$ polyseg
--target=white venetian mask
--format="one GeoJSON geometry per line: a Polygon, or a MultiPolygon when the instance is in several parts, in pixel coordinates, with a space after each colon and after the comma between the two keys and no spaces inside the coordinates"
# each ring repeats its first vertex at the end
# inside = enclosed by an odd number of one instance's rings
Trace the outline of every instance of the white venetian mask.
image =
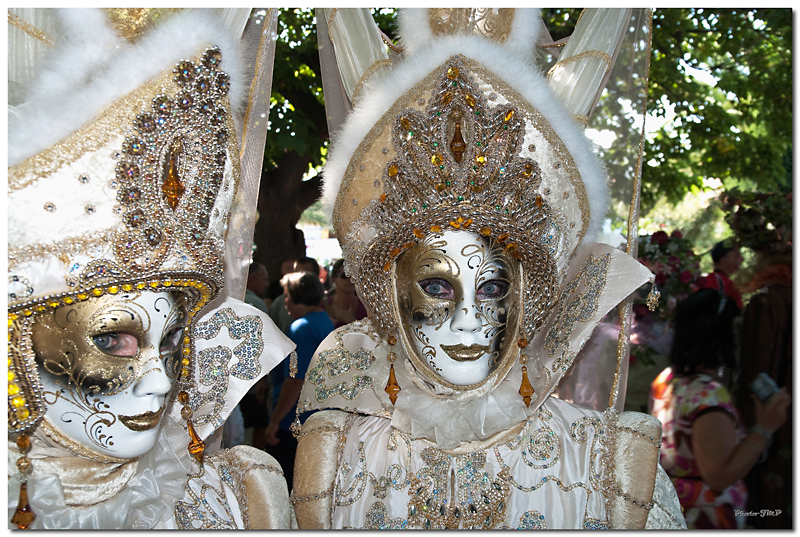
{"type": "Polygon", "coordinates": [[[484,381],[499,363],[507,357],[511,337],[507,333],[507,326],[515,326],[518,314],[516,285],[518,281],[517,262],[506,255],[502,247],[477,234],[463,231],[446,231],[441,234],[428,236],[423,242],[411,248],[398,259],[396,281],[402,330],[410,349],[423,364],[447,383],[457,387],[472,387],[484,381]]]}
{"type": "Polygon", "coordinates": [[[33,326],[32,337],[47,405],[45,418],[72,440],[102,454],[124,459],[137,457],[151,450],[157,437],[167,395],[171,390],[180,359],[181,345],[187,320],[187,309],[183,296],[175,293],[146,291],[103,296],[57,309],[39,316],[33,326]]]}

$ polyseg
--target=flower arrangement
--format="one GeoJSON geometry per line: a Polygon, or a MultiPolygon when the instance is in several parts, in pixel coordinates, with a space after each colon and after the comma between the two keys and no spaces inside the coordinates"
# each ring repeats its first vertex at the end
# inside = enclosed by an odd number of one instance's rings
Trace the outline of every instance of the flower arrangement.
{"type": "Polygon", "coordinates": [[[647,296],[651,286],[646,285],[638,291],[633,304],[634,318],[631,333],[631,366],[638,361],[645,366],[656,364],[656,355],[668,355],[672,342],[672,323],[676,305],[694,291],[694,284],[700,275],[699,266],[699,258],[693,251],[691,242],[683,237],[679,230],[675,230],[671,234],[661,231],[639,237],[639,261],[655,274],[655,283],[662,296],[655,311],[650,311],[647,306],[647,296]]]}
{"type": "Polygon", "coordinates": [[[684,238],[680,230],[674,230],[671,235],[663,231],[658,231],[650,235],[639,236],[639,261],[655,274],[655,283],[661,294],[661,300],[655,312],[647,311],[645,295],[637,299],[634,306],[635,313],[642,318],[653,314],[659,319],[668,322],[672,320],[677,303],[684,299],[694,290],[693,285],[700,275],[699,268],[700,264],[698,256],[693,252],[691,242],[684,238]]]}

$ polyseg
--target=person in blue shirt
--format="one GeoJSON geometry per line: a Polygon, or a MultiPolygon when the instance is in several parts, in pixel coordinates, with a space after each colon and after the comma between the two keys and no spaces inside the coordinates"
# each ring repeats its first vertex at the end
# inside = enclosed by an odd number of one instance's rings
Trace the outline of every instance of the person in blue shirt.
{"type": "Polygon", "coordinates": [[[320,305],[324,291],[318,275],[308,272],[296,272],[285,275],[281,281],[284,291],[286,308],[295,319],[286,335],[296,344],[297,362],[297,371],[293,378],[289,375],[290,364],[288,359],[274,369],[278,373],[273,391],[274,409],[265,433],[267,452],[277,459],[283,470],[288,483],[293,483],[293,469],[297,443],[290,430],[291,425],[295,418],[297,404],[305,376],[312,357],[318,346],[334,328],[331,319],[320,305]]]}

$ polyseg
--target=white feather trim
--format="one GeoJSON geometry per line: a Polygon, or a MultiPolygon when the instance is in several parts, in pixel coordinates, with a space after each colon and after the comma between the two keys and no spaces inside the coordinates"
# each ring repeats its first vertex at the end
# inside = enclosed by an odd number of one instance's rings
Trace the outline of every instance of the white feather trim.
{"type": "Polygon", "coordinates": [[[241,109],[249,89],[244,87],[237,40],[223,29],[218,22],[202,11],[188,11],[175,14],[162,23],[155,26],[133,46],[115,35],[104,13],[97,9],[61,9],[58,17],[66,28],[52,56],[46,59],[27,93],[25,101],[9,117],[8,164],[12,166],[52,145],[94,119],[104,108],[183,59],[192,59],[208,45],[217,45],[223,52],[222,68],[231,78],[229,98],[233,109],[241,109]]]}
{"type": "Polygon", "coordinates": [[[323,205],[331,215],[344,173],[355,150],[373,126],[395,101],[453,55],[460,54],[477,61],[504,81],[539,111],[552,126],[571,154],[585,184],[590,208],[590,224],[582,244],[593,242],[605,219],[609,197],[605,171],[582,127],[571,116],[556,97],[533,62],[530,54],[511,50],[477,35],[437,37],[436,45],[425,47],[389,71],[379,73],[368,82],[359,104],[352,112],[334,140],[324,172],[323,205]]]}

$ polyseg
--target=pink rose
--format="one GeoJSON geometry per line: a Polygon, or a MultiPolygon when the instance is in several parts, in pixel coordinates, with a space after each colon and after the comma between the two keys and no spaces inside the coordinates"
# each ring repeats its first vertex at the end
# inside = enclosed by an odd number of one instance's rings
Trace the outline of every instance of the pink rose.
{"type": "Polygon", "coordinates": [[[688,270],[685,270],[681,272],[680,277],[680,281],[681,283],[686,284],[690,283],[693,279],[692,273],[688,270]]]}
{"type": "Polygon", "coordinates": [[[655,277],[655,283],[658,285],[662,285],[666,282],[667,278],[667,276],[663,273],[659,272],[655,277]]]}
{"type": "Polygon", "coordinates": [[[683,238],[683,237],[682,233],[678,230],[677,229],[672,232],[671,236],[678,239],[683,238]]]}
{"type": "Polygon", "coordinates": [[[671,255],[670,255],[668,259],[668,263],[672,268],[676,268],[680,265],[681,261],[677,256],[671,255]]]}

